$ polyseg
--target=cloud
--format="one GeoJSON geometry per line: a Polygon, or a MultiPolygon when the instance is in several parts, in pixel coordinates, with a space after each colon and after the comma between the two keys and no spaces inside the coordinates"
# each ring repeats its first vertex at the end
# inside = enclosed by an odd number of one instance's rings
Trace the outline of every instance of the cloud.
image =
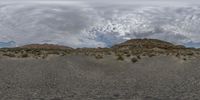
{"type": "MultiPolygon", "coordinates": [[[[55,1],[54,0],[55,4],[49,1],[39,1],[41,2],[32,1],[28,4],[24,2],[14,2],[10,3],[0,4],[0,41],[15,41],[18,46],[33,43],[49,43],[65,45],[73,47],[95,47],[102,46],[100,47],[110,46],[116,43],[124,41],[128,39],[139,38],[153,38],[160,39],[179,44],[189,44],[189,42],[198,43],[200,42],[200,31],[199,27],[200,23],[200,6],[177,6],[171,7],[167,6],[143,5],[137,4],[137,6],[125,5],[118,6],[114,5],[105,5],[97,6],[85,2],[93,2],[91,1],[81,1],[55,1]],[[66,2],[63,4],[61,3],[66,2]]],[[[160,0],[156,3],[164,2],[160,0]]]]}

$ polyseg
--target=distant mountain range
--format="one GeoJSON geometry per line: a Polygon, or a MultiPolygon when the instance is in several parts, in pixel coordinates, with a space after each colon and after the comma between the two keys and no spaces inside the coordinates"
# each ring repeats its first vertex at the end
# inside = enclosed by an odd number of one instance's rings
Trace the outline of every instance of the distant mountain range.
{"type": "Polygon", "coordinates": [[[143,48],[150,49],[155,48],[166,49],[181,48],[185,48],[185,46],[181,45],[176,45],[169,42],[164,41],[156,39],[133,39],[129,40],[125,42],[118,44],[115,45],[111,48],[118,48],[116,49],[125,48],[130,48],[128,49],[135,48],[143,48]]]}
{"type": "MultiPolygon", "coordinates": [[[[185,46],[179,45],[175,45],[169,42],[164,41],[156,39],[132,39],[130,40],[129,40],[119,44],[114,45],[110,48],[117,49],[128,48],[132,49],[130,48],[147,48],[145,49],[158,48],[164,49],[173,48],[185,48],[185,46]]],[[[27,44],[29,45],[25,45],[18,48],[22,48],[35,49],[74,49],[72,48],[67,46],[52,44],[27,44]]]]}
{"type": "Polygon", "coordinates": [[[25,45],[19,48],[23,48],[34,49],[73,49],[70,47],[60,45],[52,44],[28,44],[30,45],[25,45]]]}
{"type": "Polygon", "coordinates": [[[5,47],[16,47],[16,42],[14,41],[10,41],[8,42],[0,42],[0,48],[5,47]]]}

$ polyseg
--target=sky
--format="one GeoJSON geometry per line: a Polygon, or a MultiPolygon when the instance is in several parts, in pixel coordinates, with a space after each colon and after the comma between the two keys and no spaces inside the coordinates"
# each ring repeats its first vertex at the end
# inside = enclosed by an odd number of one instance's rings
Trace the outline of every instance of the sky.
{"type": "Polygon", "coordinates": [[[150,38],[163,40],[177,44],[185,45],[191,47],[200,47],[200,0],[115,0],[113,3],[113,0],[43,0],[0,0],[0,47],[11,47],[20,46],[28,44],[37,43],[44,44],[42,43],[56,44],[68,46],[76,48],[83,47],[109,47],[115,44],[123,42],[130,39],[141,38],[150,38]]]}

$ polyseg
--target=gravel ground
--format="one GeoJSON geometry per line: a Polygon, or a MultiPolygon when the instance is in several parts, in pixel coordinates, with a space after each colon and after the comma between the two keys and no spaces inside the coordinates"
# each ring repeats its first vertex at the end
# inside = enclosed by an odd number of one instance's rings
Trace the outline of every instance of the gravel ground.
{"type": "Polygon", "coordinates": [[[156,56],[151,58],[147,57],[143,58],[139,61],[133,64],[130,60],[125,59],[125,61],[119,61],[113,56],[108,56],[101,59],[95,59],[94,57],[84,56],[70,55],[72,56],[58,57],[53,57],[46,59],[40,59],[26,58],[22,59],[12,58],[0,58],[0,100],[200,100],[200,58],[194,58],[190,60],[185,61],[172,56],[156,56]]]}

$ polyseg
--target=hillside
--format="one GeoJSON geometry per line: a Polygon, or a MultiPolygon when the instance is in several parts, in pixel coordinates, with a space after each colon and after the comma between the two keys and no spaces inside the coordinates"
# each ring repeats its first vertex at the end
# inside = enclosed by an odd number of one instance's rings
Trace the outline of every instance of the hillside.
{"type": "Polygon", "coordinates": [[[132,39],[127,41],[126,41],[120,44],[115,45],[111,48],[121,49],[119,48],[125,48],[132,49],[137,48],[150,49],[154,48],[167,49],[176,49],[181,48],[179,49],[184,48],[186,47],[179,45],[175,45],[171,43],[168,42],[155,39],[132,39]]]}

